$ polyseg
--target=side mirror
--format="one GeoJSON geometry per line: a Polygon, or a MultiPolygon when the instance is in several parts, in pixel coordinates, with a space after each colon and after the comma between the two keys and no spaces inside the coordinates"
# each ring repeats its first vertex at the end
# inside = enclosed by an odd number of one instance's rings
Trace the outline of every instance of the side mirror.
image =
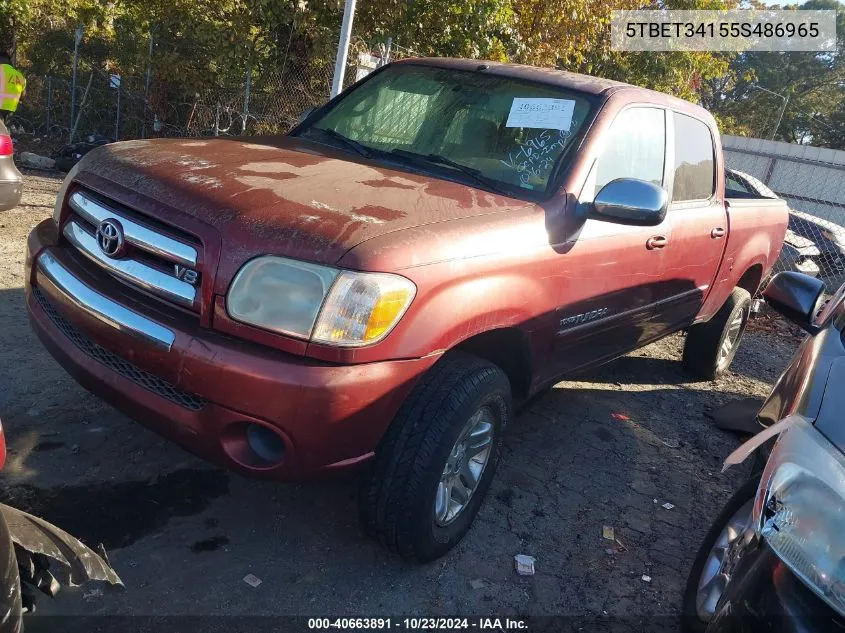
{"type": "Polygon", "coordinates": [[[768,284],[763,294],[765,301],[776,311],[809,333],[814,333],[819,331],[814,322],[825,286],[822,281],[804,274],[792,271],[786,271],[775,274],[768,284]]]}
{"type": "Polygon", "coordinates": [[[297,123],[300,124],[313,112],[315,108],[311,107],[309,107],[304,110],[300,115],[297,123]]]}
{"type": "Polygon", "coordinates": [[[598,219],[624,224],[651,226],[658,225],[665,219],[668,203],[668,193],[661,187],[649,182],[637,179],[627,178],[620,178],[607,183],[596,195],[592,205],[592,215],[598,219]]]}

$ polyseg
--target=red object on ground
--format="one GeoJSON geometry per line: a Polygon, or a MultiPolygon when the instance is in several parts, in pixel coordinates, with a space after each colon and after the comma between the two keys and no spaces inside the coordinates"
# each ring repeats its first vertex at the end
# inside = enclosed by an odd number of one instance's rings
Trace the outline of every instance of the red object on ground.
{"type": "Polygon", "coordinates": [[[0,471],[5,466],[5,462],[7,457],[7,450],[4,430],[2,426],[2,422],[0,422],[0,471]]]}

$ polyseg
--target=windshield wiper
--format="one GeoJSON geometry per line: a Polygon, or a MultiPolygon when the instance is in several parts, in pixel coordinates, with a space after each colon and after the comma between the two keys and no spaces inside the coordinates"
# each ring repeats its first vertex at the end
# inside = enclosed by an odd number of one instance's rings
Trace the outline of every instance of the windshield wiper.
{"type": "Polygon", "coordinates": [[[315,130],[336,141],[359,154],[367,158],[372,158],[374,152],[367,146],[362,144],[339,133],[332,129],[312,127],[308,129],[308,133],[315,130]]]}
{"type": "Polygon", "coordinates": [[[486,188],[502,195],[511,195],[500,187],[495,181],[484,176],[480,170],[464,165],[444,156],[432,153],[424,155],[399,148],[391,150],[391,153],[413,160],[449,166],[471,177],[472,179],[481,184],[486,188]]]}

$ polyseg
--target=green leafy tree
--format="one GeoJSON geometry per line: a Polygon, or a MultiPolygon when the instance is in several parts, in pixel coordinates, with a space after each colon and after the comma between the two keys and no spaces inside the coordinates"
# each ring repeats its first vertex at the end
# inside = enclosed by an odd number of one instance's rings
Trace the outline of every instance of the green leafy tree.
{"type": "Polygon", "coordinates": [[[769,138],[773,133],[777,140],[798,143],[824,144],[836,148],[843,148],[841,121],[842,104],[845,99],[845,66],[841,54],[845,40],[845,6],[836,0],[809,0],[799,7],[788,7],[809,10],[829,9],[837,10],[837,51],[832,53],[794,52],[748,52],[739,54],[731,61],[729,75],[713,78],[702,90],[704,104],[718,115],[729,133],[749,134],[769,138]],[[780,123],[778,118],[785,101],[787,101],[780,123]]]}

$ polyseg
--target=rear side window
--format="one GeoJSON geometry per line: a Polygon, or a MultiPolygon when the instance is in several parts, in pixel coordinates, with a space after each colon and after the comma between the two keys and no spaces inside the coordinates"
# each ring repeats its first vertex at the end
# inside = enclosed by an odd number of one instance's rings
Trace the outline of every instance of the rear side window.
{"type": "Polygon", "coordinates": [[[677,113],[672,113],[674,121],[674,182],[671,201],[676,202],[709,199],[714,192],[715,178],[715,163],[712,137],[708,126],[696,119],[677,113]]]}
{"type": "Polygon", "coordinates": [[[662,185],[665,159],[665,119],[664,110],[656,108],[630,108],[619,114],[608,131],[605,146],[596,166],[596,177],[595,194],[610,181],[620,178],[634,178],[662,185]]]}

